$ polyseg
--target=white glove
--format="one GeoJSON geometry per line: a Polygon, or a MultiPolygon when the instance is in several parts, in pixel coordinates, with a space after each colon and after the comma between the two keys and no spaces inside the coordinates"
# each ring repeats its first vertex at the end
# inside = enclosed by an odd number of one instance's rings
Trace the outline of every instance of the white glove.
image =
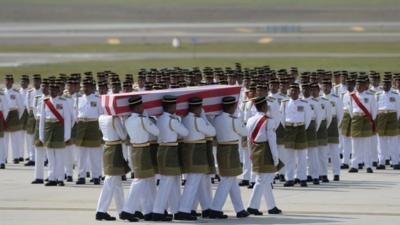
{"type": "Polygon", "coordinates": [[[273,160],[274,166],[278,166],[279,162],[279,157],[273,157],[273,160]]]}

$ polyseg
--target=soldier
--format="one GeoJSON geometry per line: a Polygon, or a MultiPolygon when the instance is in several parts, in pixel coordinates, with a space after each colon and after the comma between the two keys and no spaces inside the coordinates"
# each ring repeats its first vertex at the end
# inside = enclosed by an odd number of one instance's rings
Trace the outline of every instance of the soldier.
{"type": "Polygon", "coordinates": [[[345,104],[348,104],[349,112],[351,116],[351,129],[352,145],[353,147],[352,152],[351,167],[349,171],[351,173],[358,173],[358,164],[364,161],[367,168],[367,173],[373,173],[371,157],[369,155],[371,141],[371,137],[374,133],[375,127],[376,109],[373,107],[374,103],[373,104],[374,97],[373,95],[365,91],[367,87],[365,78],[358,77],[357,80],[356,91],[350,94],[350,100],[345,104]]]}
{"type": "Polygon", "coordinates": [[[22,96],[17,89],[14,89],[13,86],[14,80],[13,75],[5,75],[5,83],[6,87],[4,90],[5,99],[8,104],[9,108],[9,112],[6,119],[6,123],[7,125],[5,131],[5,137],[4,141],[6,148],[6,152],[5,157],[7,160],[8,150],[11,143],[13,161],[15,165],[24,160],[20,156],[20,152],[23,148],[22,142],[23,138],[23,133],[22,129],[21,118],[25,108],[24,103],[22,96]]]}
{"type": "Polygon", "coordinates": [[[43,143],[46,150],[49,163],[48,165],[49,173],[48,181],[44,186],[64,186],[64,160],[65,142],[69,141],[71,137],[71,117],[67,102],[64,98],[58,96],[59,92],[59,85],[55,83],[50,83],[50,97],[44,98],[43,102],[41,105],[41,110],[39,125],[39,140],[43,143]]]}
{"type": "MultiPolygon", "coordinates": [[[[23,75],[21,77],[19,93],[21,94],[24,107],[24,109],[20,122],[22,126],[22,130],[23,140],[22,147],[20,150],[20,158],[22,158],[23,160],[24,154],[24,148],[25,150],[26,148],[28,157],[27,160],[32,161],[33,161],[34,157],[33,153],[34,151],[32,147],[32,140],[28,135],[26,131],[27,127],[27,123],[29,114],[27,99],[30,91],[31,93],[32,89],[28,88],[30,83],[29,76],[27,75],[23,75]]],[[[32,164],[27,164],[30,165],[32,164]]]]}
{"type": "Polygon", "coordinates": [[[105,178],[103,187],[98,201],[96,213],[96,220],[103,220],[112,221],[117,219],[109,215],[107,211],[113,197],[114,196],[118,213],[121,213],[124,205],[124,196],[121,176],[126,174],[129,170],[129,167],[123,156],[122,149],[122,140],[125,140],[127,135],[122,122],[120,118],[116,116],[104,115],[100,115],[99,120],[99,126],[103,135],[104,145],[103,161],[105,178]]]}
{"type": "Polygon", "coordinates": [[[94,89],[93,81],[89,79],[83,81],[83,90],[84,94],[78,98],[77,104],[75,107],[77,111],[77,122],[75,142],[77,147],[79,150],[79,177],[76,184],[85,184],[85,176],[88,159],[89,157],[92,174],[93,182],[95,185],[99,185],[102,174],[102,163],[101,132],[99,128],[98,118],[103,112],[101,105],[101,101],[99,96],[93,93],[94,89]]]}
{"type": "Polygon", "coordinates": [[[378,154],[379,160],[377,168],[380,170],[385,169],[385,159],[390,158],[393,169],[400,170],[399,159],[399,153],[397,145],[396,147],[397,135],[397,121],[399,117],[400,113],[400,98],[399,94],[391,90],[391,79],[383,79],[383,91],[379,91],[376,95],[377,102],[378,108],[378,113],[376,121],[377,126],[378,140],[378,154]]]}
{"type": "Polygon", "coordinates": [[[157,119],[157,126],[160,131],[158,139],[159,147],[157,157],[158,171],[160,175],[160,182],[158,191],[156,195],[153,210],[153,221],[171,221],[173,217],[166,216],[164,212],[169,204],[171,211],[173,214],[177,213],[179,207],[180,187],[180,176],[182,172],[179,159],[178,142],[178,137],[185,137],[188,135],[188,131],[181,122],[181,118],[175,114],[176,112],[176,97],[174,96],[167,95],[163,97],[162,102],[164,113],[157,119]]]}
{"type": "Polygon", "coordinates": [[[5,164],[7,160],[6,155],[6,151],[7,149],[4,142],[4,131],[6,127],[6,122],[5,118],[7,118],[9,111],[8,107],[8,103],[3,91],[0,91],[0,169],[5,169],[5,164]]]}
{"type": "Polygon", "coordinates": [[[282,101],[281,107],[282,117],[282,124],[284,124],[285,130],[285,147],[287,155],[286,174],[286,182],[283,186],[287,187],[294,186],[294,180],[295,176],[300,180],[300,184],[303,188],[307,186],[306,179],[306,171],[307,167],[306,154],[307,145],[306,134],[306,130],[309,126],[312,114],[309,106],[306,101],[299,99],[299,94],[300,92],[298,83],[295,83],[290,86],[290,99],[282,101]]]}
{"type": "Polygon", "coordinates": [[[33,74],[33,88],[29,90],[27,96],[26,101],[28,113],[27,123],[26,130],[26,139],[28,151],[30,153],[30,157],[29,161],[24,165],[26,166],[34,166],[35,164],[35,153],[34,142],[35,122],[36,122],[34,113],[35,103],[36,96],[40,96],[42,95],[41,86],[41,77],[39,74],[35,74],[34,76],[33,74]]]}
{"type": "Polygon", "coordinates": [[[214,118],[214,126],[216,129],[216,138],[218,143],[217,148],[217,158],[219,173],[221,176],[221,180],[216,191],[209,214],[209,218],[218,218],[223,219],[228,217],[223,213],[222,209],[228,194],[230,195],[237,218],[241,218],[248,217],[249,213],[244,210],[242,199],[236,176],[240,175],[242,170],[240,163],[238,147],[238,142],[240,138],[247,135],[246,129],[241,119],[234,116],[237,106],[236,107],[237,102],[235,97],[224,97],[222,100],[223,108],[223,112],[214,118]]]}
{"type": "Polygon", "coordinates": [[[341,98],[343,103],[343,118],[340,124],[340,134],[342,145],[343,151],[342,153],[343,157],[342,162],[341,169],[349,169],[350,161],[350,155],[352,150],[351,133],[351,119],[349,105],[350,107],[350,94],[353,92],[355,84],[355,80],[349,78],[346,81],[347,92],[341,94],[341,98]]]}
{"type": "Polygon", "coordinates": [[[211,173],[208,160],[206,140],[205,141],[206,136],[215,136],[215,129],[208,121],[201,117],[202,107],[202,99],[198,97],[193,97],[188,100],[189,105],[188,114],[183,120],[184,126],[189,130],[189,134],[184,139],[183,149],[181,157],[182,159],[183,171],[187,174],[185,187],[180,202],[179,212],[174,215],[174,220],[197,220],[196,216],[190,214],[194,202],[198,193],[199,200],[203,210],[203,217],[208,217],[207,213],[211,205],[211,197],[209,194],[208,186],[206,182],[210,182],[208,174],[211,173]]]}
{"type": "Polygon", "coordinates": [[[343,118],[343,105],[341,99],[337,95],[332,93],[332,82],[329,80],[323,80],[322,83],[323,96],[330,101],[332,112],[331,111],[332,116],[332,120],[328,128],[328,145],[329,151],[328,156],[330,157],[332,164],[332,169],[334,177],[333,181],[340,181],[340,161],[339,138],[339,130],[338,126],[341,122],[343,118]]]}
{"type": "Polygon", "coordinates": [[[129,195],[122,211],[119,216],[121,220],[127,220],[131,222],[137,220],[137,215],[134,214],[135,210],[142,209],[146,222],[152,219],[152,214],[156,189],[155,181],[154,179],[155,173],[151,158],[149,138],[150,134],[155,136],[159,136],[159,130],[155,124],[148,118],[150,117],[144,115],[144,110],[141,96],[134,96],[129,99],[129,104],[132,114],[125,122],[125,127],[130,138],[130,143],[132,144],[131,155],[131,159],[133,163],[133,171],[135,175],[135,179],[133,180],[129,191],[129,195]]]}
{"type": "Polygon", "coordinates": [[[250,202],[247,211],[250,214],[258,216],[264,214],[259,211],[261,198],[264,196],[268,209],[268,214],[279,214],[283,212],[276,207],[275,200],[272,191],[272,183],[274,178],[274,174],[283,166],[279,159],[279,155],[276,143],[276,135],[274,131],[276,124],[272,119],[267,117],[267,103],[265,97],[257,97],[254,102],[257,110],[257,113],[249,119],[246,126],[250,144],[253,165],[252,169],[255,174],[256,172],[256,183],[250,198],[250,202]]]}
{"type": "Polygon", "coordinates": [[[43,83],[42,81],[41,86],[40,92],[42,93],[41,95],[37,95],[34,97],[33,104],[33,113],[35,117],[34,141],[35,157],[35,169],[34,178],[36,179],[31,182],[33,184],[43,184],[44,182],[44,163],[46,156],[46,150],[43,144],[44,143],[40,141],[39,136],[39,128],[41,111],[43,107],[42,105],[44,104],[44,100],[49,94],[49,84],[48,79],[43,79],[43,83]]]}

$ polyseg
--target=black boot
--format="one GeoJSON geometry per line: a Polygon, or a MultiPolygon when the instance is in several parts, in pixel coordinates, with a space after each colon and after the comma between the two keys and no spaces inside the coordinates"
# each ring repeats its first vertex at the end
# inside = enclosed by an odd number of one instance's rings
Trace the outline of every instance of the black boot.
{"type": "Polygon", "coordinates": [[[174,215],[174,220],[180,220],[189,221],[193,221],[197,220],[197,217],[190,214],[190,213],[179,212],[175,214],[174,215]]]}
{"type": "Polygon", "coordinates": [[[0,169],[5,169],[5,164],[3,163],[1,164],[0,165],[0,169]]]}
{"type": "Polygon", "coordinates": [[[255,182],[250,182],[250,185],[249,183],[248,189],[253,189],[255,184],[255,182]]]}
{"type": "Polygon", "coordinates": [[[239,212],[236,214],[237,219],[238,218],[245,218],[249,216],[250,215],[247,211],[243,210],[239,212]]]}
{"type": "Polygon", "coordinates": [[[42,179],[35,179],[35,180],[30,183],[33,184],[43,184],[44,182],[44,180],[42,179]]]}
{"type": "Polygon", "coordinates": [[[93,181],[94,185],[100,185],[100,179],[98,178],[94,178],[93,181]]]}
{"type": "Polygon", "coordinates": [[[35,166],[35,162],[33,161],[28,161],[28,162],[23,165],[25,166],[35,166]]]}
{"type": "Polygon", "coordinates": [[[303,187],[308,187],[306,180],[302,180],[304,181],[300,181],[300,186],[303,187]]]}
{"type": "Polygon", "coordinates": [[[14,159],[13,160],[14,165],[15,164],[19,164],[19,160],[20,159],[16,158],[14,159]]]}
{"type": "Polygon", "coordinates": [[[66,181],[69,182],[73,182],[73,177],[71,176],[67,176],[67,177],[66,181]]]}
{"type": "Polygon", "coordinates": [[[281,210],[276,207],[275,207],[272,209],[268,210],[268,213],[271,214],[280,214],[283,212],[281,210]]]}
{"type": "Polygon", "coordinates": [[[311,176],[307,176],[307,182],[312,182],[313,180],[311,176]]]}
{"type": "Polygon", "coordinates": [[[373,173],[373,172],[372,168],[367,168],[366,172],[367,170],[367,173],[373,173]]]}
{"type": "Polygon", "coordinates": [[[385,160],[385,165],[390,165],[390,160],[385,160]]]}
{"type": "Polygon", "coordinates": [[[143,216],[142,212],[139,211],[135,211],[134,216],[135,217],[139,219],[144,219],[144,214],[143,216]]]}
{"type": "Polygon", "coordinates": [[[341,166],[341,169],[349,169],[349,165],[348,164],[344,164],[344,162],[341,166]]]}
{"type": "Polygon", "coordinates": [[[78,185],[82,185],[86,184],[85,178],[78,178],[77,182],[75,183],[78,185]]]}
{"type": "Polygon", "coordinates": [[[128,213],[129,212],[122,211],[119,215],[119,219],[124,220],[126,220],[130,222],[137,222],[139,221],[138,218],[135,217],[134,214],[128,213]]]}
{"type": "Polygon", "coordinates": [[[127,179],[126,175],[122,175],[121,178],[122,181],[127,181],[127,179]]]}
{"type": "Polygon", "coordinates": [[[154,213],[152,215],[152,221],[172,221],[172,217],[168,217],[164,214],[154,213]]]}
{"type": "Polygon", "coordinates": [[[279,181],[281,182],[285,182],[286,180],[284,175],[282,174],[280,174],[279,177],[279,181]]]}
{"type": "Polygon", "coordinates": [[[211,209],[205,209],[207,210],[203,210],[202,213],[202,218],[209,218],[210,210],[211,209]]]}
{"type": "Polygon", "coordinates": [[[313,179],[313,184],[315,185],[319,185],[320,183],[319,179],[313,179]]]}
{"type": "Polygon", "coordinates": [[[199,217],[203,214],[202,213],[198,213],[194,210],[191,210],[190,214],[194,216],[199,217]]]}
{"type": "Polygon", "coordinates": [[[249,186],[250,182],[249,184],[249,180],[242,180],[239,182],[239,186],[249,186]]]}
{"type": "Polygon", "coordinates": [[[372,164],[372,166],[377,167],[378,166],[378,162],[376,161],[375,160],[372,164]]]}
{"type": "Polygon", "coordinates": [[[153,217],[153,213],[149,213],[144,215],[144,220],[147,221],[151,221],[153,217]]]}
{"type": "Polygon", "coordinates": [[[247,208],[247,211],[250,215],[261,216],[264,214],[257,209],[249,208],[247,208]]]}
{"type": "Polygon", "coordinates": [[[340,181],[340,176],[338,175],[334,175],[334,179],[332,180],[336,181],[340,181]]]}
{"type": "Polygon", "coordinates": [[[386,168],[386,166],[384,165],[380,165],[376,166],[376,169],[379,170],[385,170],[386,168]]]}
{"type": "Polygon", "coordinates": [[[349,168],[351,169],[347,172],[352,173],[358,173],[358,169],[354,168],[349,168]]]}
{"type": "Polygon", "coordinates": [[[24,161],[24,158],[23,157],[19,157],[19,161],[22,162],[24,161]]]}
{"type": "Polygon", "coordinates": [[[96,215],[96,220],[103,221],[101,220],[111,221],[115,221],[116,219],[117,218],[113,217],[106,212],[97,212],[96,215]]]}
{"type": "Polygon", "coordinates": [[[321,176],[321,181],[324,183],[329,183],[329,181],[328,177],[324,175],[325,176],[321,176]]]}
{"type": "Polygon", "coordinates": [[[211,210],[210,208],[209,213],[209,218],[212,219],[226,219],[229,217],[226,215],[221,211],[211,210]]]}
{"type": "Polygon", "coordinates": [[[284,183],[284,187],[293,187],[294,185],[294,181],[290,180],[288,181],[287,181],[284,183]]]}
{"type": "Polygon", "coordinates": [[[44,185],[47,186],[57,186],[57,182],[55,181],[49,181],[44,185]]]}
{"type": "Polygon", "coordinates": [[[65,186],[64,182],[62,181],[57,181],[57,186],[65,186]]]}

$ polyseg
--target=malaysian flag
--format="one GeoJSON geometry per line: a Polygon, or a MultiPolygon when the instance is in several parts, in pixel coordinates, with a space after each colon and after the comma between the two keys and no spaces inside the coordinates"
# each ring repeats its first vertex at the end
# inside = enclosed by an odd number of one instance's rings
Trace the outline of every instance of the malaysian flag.
{"type": "Polygon", "coordinates": [[[140,95],[142,96],[144,108],[149,116],[159,115],[163,113],[161,102],[164,95],[172,95],[177,97],[177,115],[185,115],[187,112],[188,104],[187,102],[189,98],[196,96],[203,98],[203,106],[204,110],[207,115],[214,115],[219,113],[222,109],[222,98],[226,96],[234,96],[237,100],[239,97],[241,86],[217,85],[210,85],[212,86],[189,87],[173,89],[156,90],[150,91],[102,95],[102,105],[104,109],[104,112],[110,115],[120,115],[129,114],[130,112],[128,105],[128,100],[131,96],[140,95]]]}

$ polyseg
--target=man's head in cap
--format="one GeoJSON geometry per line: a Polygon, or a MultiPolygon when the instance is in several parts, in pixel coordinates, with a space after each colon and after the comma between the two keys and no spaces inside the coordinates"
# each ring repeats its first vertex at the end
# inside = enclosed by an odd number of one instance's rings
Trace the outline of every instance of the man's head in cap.
{"type": "Polygon", "coordinates": [[[142,99],[143,98],[139,95],[135,95],[137,96],[133,96],[128,99],[128,103],[129,107],[133,113],[142,114],[143,114],[144,110],[142,99]]]}
{"type": "Polygon", "coordinates": [[[108,93],[108,84],[107,80],[103,80],[103,81],[98,82],[98,87],[99,93],[100,95],[104,95],[108,93]]]}
{"type": "Polygon", "coordinates": [[[383,79],[382,82],[382,87],[385,92],[389,92],[391,90],[392,84],[392,80],[388,79],[383,79]]]}
{"type": "Polygon", "coordinates": [[[49,95],[49,82],[47,78],[45,78],[41,83],[41,89],[42,93],[46,96],[49,95]]]}
{"type": "Polygon", "coordinates": [[[33,79],[32,83],[33,81],[33,86],[36,90],[40,89],[42,80],[41,77],[41,75],[39,74],[35,74],[33,75],[33,79]]]}
{"type": "Polygon", "coordinates": [[[267,102],[265,97],[262,97],[260,96],[253,99],[253,101],[257,111],[259,112],[266,113],[267,113],[268,109],[268,107],[267,102]]]}
{"type": "Polygon", "coordinates": [[[368,86],[367,85],[367,79],[366,81],[365,77],[363,77],[359,76],[356,81],[356,90],[361,93],[365,91],[366,90],[368,86]]]}
{"type": "Polygon", "coordinates": [[[224,112],[230,114],[234,114],[236,110],[237,106],[237,102],[235,97],[233,96],[225,96],[227,97],[223,97],[222,101],[223,109],[224,112]]]}
{"type": "Polygon", "coordinates": [[[380,75],[377,73],[373,71],[370,75],[369,78],[370,84],[374,87],[379,87],[380,83],[380,75]]]}
{"type": "Polygon", "coordinates": [[[6,75],[5,76],[5,85],[7,89],[11,89],[13,85],[14,81],[13,75],[12,74],[8,74],[6,75]]]}
{"type": "Polygon", "coordinates": [[[310,97],[311,94],[310,83],[302,83],[301,86],[301,90],[304,97],[306,98],[310,97]]]}
{"type": "Polygon", "coordinates": [[[169,95],[164,95],[162,99],[162,105],[164,112],[171,113],[169,114],[174,114],[176,113],[176,109],[177,99],[175,96],[169,95]]]}
{"type": "Polygon", "coordinates": [[[83,79],[82,85],[82,89],[85,95],[89,95],[93,93],[93,84],[91,79],[85,79],[84,81],[83,79]]]}
{"type": "Polygon", "coordinates": [[[272,94],[275,94],[279,92],[279,80],[276,78],[274,78],[270,80],[269,85],[269,89],[272,94]]]}
{"type": "Polygon", "coordinates": [[[203,104],[202,98],[198,97],[192,97],[188,99],[188,111],[196,115],[196,116],[200,116],[202,109],[202,102],[203,104]]]}
{"type": "Polygon", "coordinates": [[[311,93],[312,97],[316,98],[320,96],[320,88],[318,83],[311,83],[310,86],[311,93]]]}
{"type": "Polygon", "coordinates": [[[20,84],[21,88],[25,89],[28,88],[30,82],[29,77],[28,75],[22,75],[21,78],[20,84]]]}
{"type": "Polygon", "coordinates": [[[289,94],[290,96],[293,100],[297,100],[299,97],[300,92],[300,88],[298,83],[294,83],[290,85],[290,90],[289,94]]]}
{"type": "Polygon", "coordinates": [[[53,98],[57,97],[58,96],[59,96],[60,91],[60,87],[58,83],[54,80],[55,81],[50,82],[49,87],[50,87],[49,92],[50,96],[53,98]]]}
{"type": "Polygon", "coordinates": [[[322,90],[325,95],[327,95],[331,93],[332,85],[332,84],[331,80],[326,79],[322,81],[322,90]]]}
{"type": "Polygon", "coordinates": [[[121,89],[121,83],[119,79],[114,79],[116,80],[111,81],[111,89],[113,94],[117,94],[120,93],[121,89]]]}
{"type": "Polygon", "coordinates": [[[132,92],[133,90],[132,82],[129,80],[127,80],[123,82],[123,92],[126,93],[132,92]]]}

